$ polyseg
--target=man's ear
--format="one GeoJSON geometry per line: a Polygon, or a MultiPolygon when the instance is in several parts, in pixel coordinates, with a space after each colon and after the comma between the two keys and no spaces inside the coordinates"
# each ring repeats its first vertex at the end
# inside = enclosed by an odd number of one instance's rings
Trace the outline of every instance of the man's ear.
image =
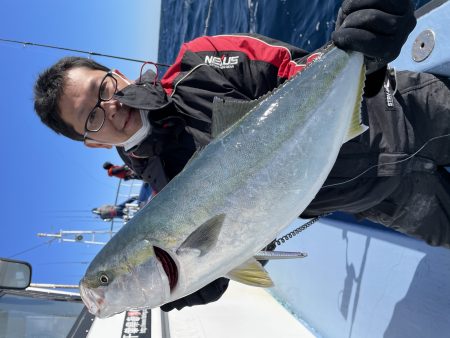
{"type": "Polygon", "coordinates": [[[85,146],[91,148],[102,148],[111,149],[112,147],[113,146],[105,144],[93,142],[92,140],[85,140],[84,143],[85,146]],[[90,142],[87,142],[88,141],[90,142]]]}

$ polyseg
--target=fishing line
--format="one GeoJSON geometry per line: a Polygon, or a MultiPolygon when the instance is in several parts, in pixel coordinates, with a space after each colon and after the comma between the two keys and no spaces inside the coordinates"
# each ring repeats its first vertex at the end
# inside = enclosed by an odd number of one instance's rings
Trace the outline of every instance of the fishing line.
{"type": "MultiPolygon", "coordinates": [[[[6,42],[10,43],[19,44],[23,46],[33,46],[45,48],[61,50],[79,53],[86,54],[90,56],[97,56],[116,59],[128,61],[133,62],[143,63],[150,62],[147,60],[143,60],[112,55],[95,52],[91,51],[87,51],[69,48],[37,43],[20,41],[8,39],[0,38],[0,42],[6,42]]],[[[170,65],[161,63],[151,62],[154,64],[160,66],[166,67],[170,67],[170,65]]]]}
{"type": "Polygon", "coordinates": [[[53,218],[61,218],[78,219],[82,219],[91,220],[96,219],[96,215],[91,212],[84,214],[72,214],[68,213],[64,214],[57,214],[49,215],[53,218]]]}
{"type": "Polygon", "coordinates": [[[58,209],[60,210],[48,210],[44,212],[48,213],[52,213],[65,212],[63,213],[72,212],[76,212],[76,213],[80,212],[91,213],[91,210],[64,210],[58,209]]]}
{"type": "Polygon", "coordinates": [[[100,221],[103,221],[100,223],[104,223],[104,221],[100,218],[78,218],[67,216],[65,217],[55,217],[56,222],[61,222],[66,221],[66,223],[78,223],[82,222],[97,223],[100,221]]]}
{"type": "Polygon", "coordinates": [[[322,186],[322,188],[320,189],[332,187],[349,183],[357,179],[369,171],[375,168],[386,165],[391,165],[401,163],[409,160],[415,156],[426,147],[429,143],[433,141],[441,138],[450,137],[450,134],[445,134],[447,135],[442,135],[431,138],[414,153],[406,158],[401,160],[392,162],[374,165],[370,167],[361,173],[351,179],[348,180],[343,182],[332,184],[322,186]]]}
{"type": "Polygon", "coordinates": [[[33,265],[49,265],[66,264],[81,264],[86,265],[90,263],[89,261],[56,261],[54,262],[49,262],[37,263],[33,263],[33,265]]]}
{"type": "Polygon", "coordinates": [[[53,241],[57,239],[58,238],[53,238],[48,241],[34,246],[13,255],[8,256],[7,258],[12,258],[23,254],[36,249],[47,244],[49,244],[53,241]]]}
{"type": "Polygon", "coordinates": [[[77,217],[68,215],[64,216],[60,215],[62,216],[54,216],[47,219],[51,221],[49,222],[54,222],[58,223],[67,221],[70,222],[90,221],[95,221],[96,219],[97,218],[89,217],[77,217]]]}

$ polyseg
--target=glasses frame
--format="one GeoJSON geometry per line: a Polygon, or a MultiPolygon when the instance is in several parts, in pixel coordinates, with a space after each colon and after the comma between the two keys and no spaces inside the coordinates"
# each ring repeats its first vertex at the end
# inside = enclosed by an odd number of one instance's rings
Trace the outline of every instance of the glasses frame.
{"type": "Polygon", "coordinates": [[[106,117],[106,113],[104,109],[101,105],[102,102],[105,102],[110,101],[117,92],[117,88],[118,84],[117,79],[112,75],[114,75],[112,71],[108,71],[105,75],[100,83],[100,85],[98,93],[98,99],[96,104],[89,113],[86,120],[84,128],[85,129],[84,138],[85,139],[87,139],[87,134],[89,133],[98,132],[103,127],[106,117]],[[90,118],[90,117],[97,108],[100,108],[103,112],[103,120],[99,128],[97,128],[93,130],[88,129],[88,122],[90,118]],[[101,94],[102,86],[104,82],[110,76],[113,80],[115,85],[115,89],[113,95],[108,99],[103,99],[101,98],[101,94]]]}

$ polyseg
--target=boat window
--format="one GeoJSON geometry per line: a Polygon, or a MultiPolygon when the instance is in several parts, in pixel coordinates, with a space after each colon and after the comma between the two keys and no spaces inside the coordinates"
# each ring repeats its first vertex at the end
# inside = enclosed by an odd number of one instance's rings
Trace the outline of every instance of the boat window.
{"type": "Polygon", "coordinates": [[[18,338],[44,337],[49,338],[57,338],[66,337],[78,316],[81,312],[83,307],[82,303],[44,299],[8,294],[4,294],[0,299],[0,338],[7,338],[11,337],[18,338]]]}

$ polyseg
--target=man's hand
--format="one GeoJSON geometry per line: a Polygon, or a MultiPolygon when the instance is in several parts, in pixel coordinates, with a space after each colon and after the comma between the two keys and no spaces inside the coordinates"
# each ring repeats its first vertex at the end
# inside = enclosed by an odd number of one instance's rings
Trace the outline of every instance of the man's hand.
{"type": "Polygon", "coordinates": [[[383,67],[388,63],[392,61],[399,55],[400,51],[408,36],[415,26],[416,22],[413,3],[409,0],[344,0],[338,14],[336,22],[336,28],[331,37],[337,47],[346,50],[358,51],[365,55],[367,69],[367,73],[369,74],[383,67]]]}
{"type": "Polygon", "coordinates": [[[217,301],[223,294],[226,290],[229,283],[229,279],[225,278],[219,278],[201,289],[197,291],[192,294],[161,306],[161,311],[168,312],[174,309],[180,310],[186,306],[190,306],[206,304],[212,302],[217,301]]]}

